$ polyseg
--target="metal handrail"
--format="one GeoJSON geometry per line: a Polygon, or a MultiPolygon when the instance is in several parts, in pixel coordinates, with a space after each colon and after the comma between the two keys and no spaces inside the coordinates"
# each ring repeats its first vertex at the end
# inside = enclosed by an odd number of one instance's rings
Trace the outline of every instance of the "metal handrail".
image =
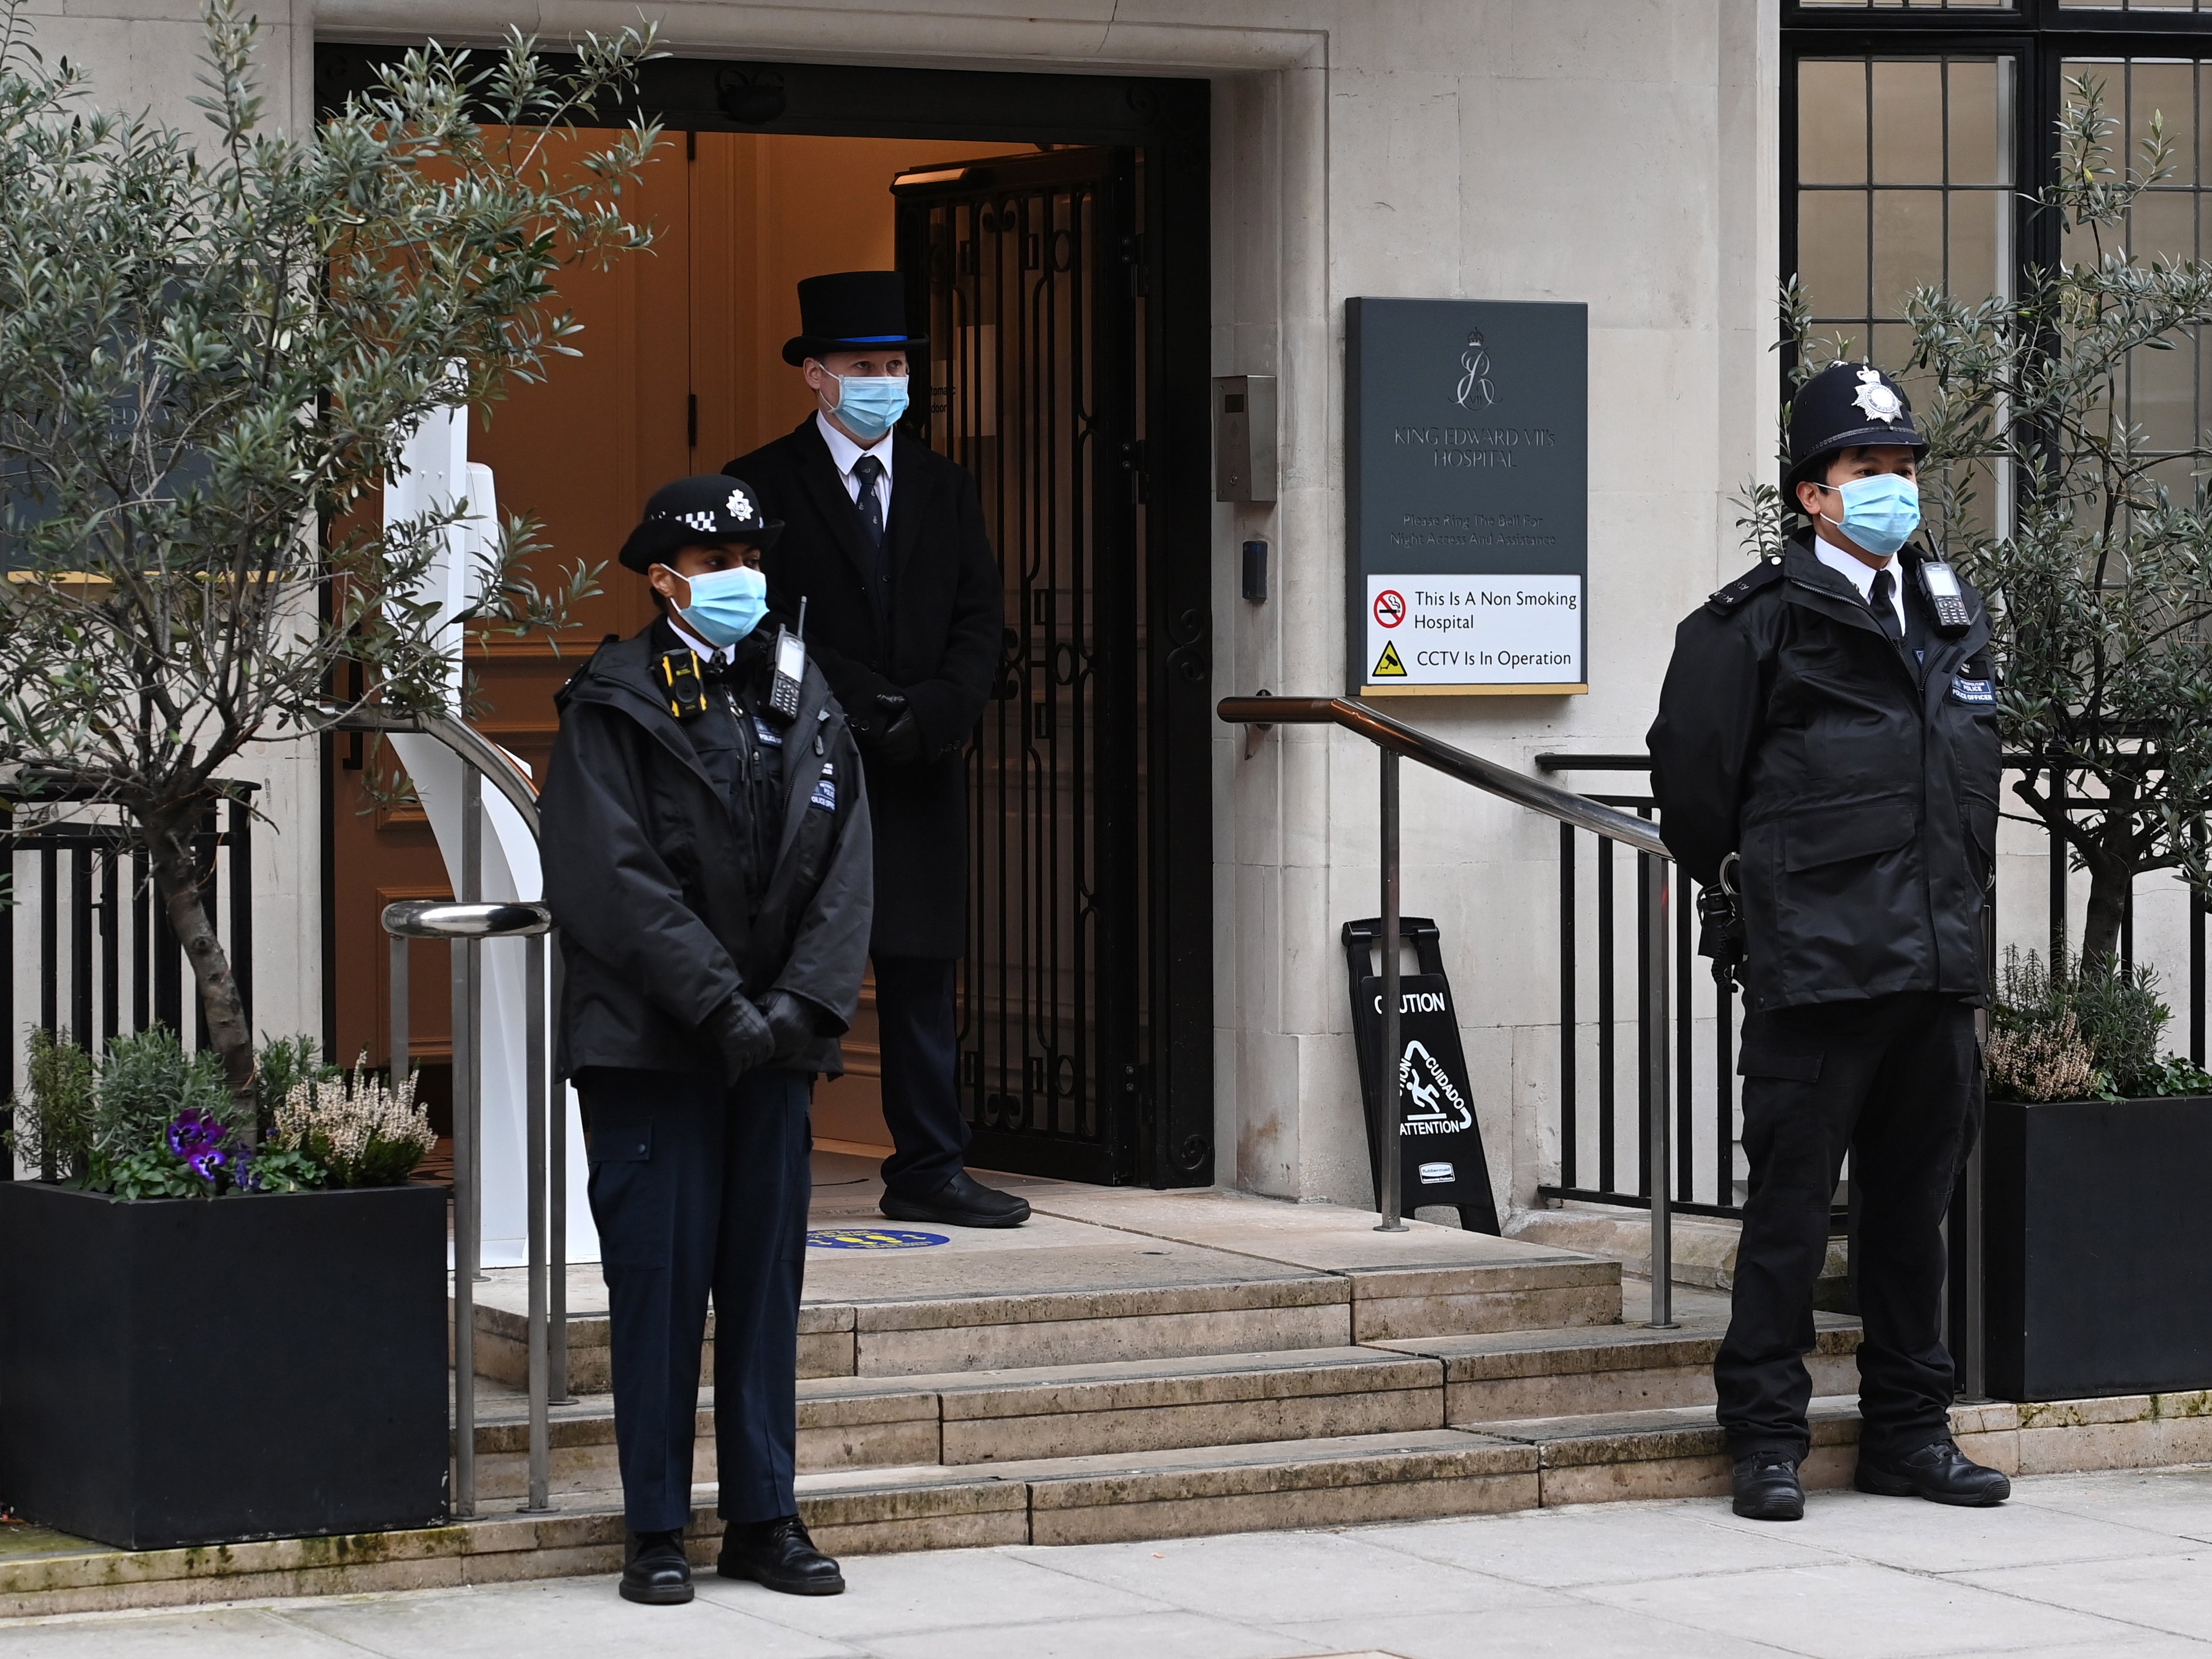
{"type": "Polygon", "coordinates": [[[526,937],[526,1122],[529,1471],[526,1510],[550,1509],[550,1405],[568,1402],[567,1324],[567,1143],[565,1111],[548,1113],[551,1079],[545,1027],[549,970],[557,1000],[560,966],[546,944],[555,924],[549,908],[537,902],[481,902],[483,781],[489,780],[519,817],[534,843],[541,835],[537,790],[507,754],[466,722],[448,715],[403,713],[359,705],[324,709],[332,730],[418,733],[438,742],[462,761],[462,865],[455,901],[399,901],[386,907],[381,920],[391,939],[392,1042],[395,1087],[408,1062],[408,940],[416,938],[444,938],[453,945],[455,1192],[453,1332],[455,1448],[454,1513],[473,1516],[475,1395],[473,1285],[477,1268],[480,1195],[481,942],[491,938],[526,937]]]}
{"type": "MultiPolygon", "coordinates": [[[[1381,764],[1382,1004],[1381,1076],[1382,1114],[1377,1195],[1382,1231],[1402,1231],[1401,1165],[1402,1156],[1399,1058],[1400,964],[1398,946],[1401,885],[1398,761],[1404,757],[1550,817],[1626,843],[1654,860],[1647,900],[1647,1005],[1655,1040],[1650,1046],[1647,1128],[1650,1162],[1651,1267],[1650,1328],[1672,1329],[1670,1181],[1673,1164],[1669,1106],[1668,869],[1673,860],[1652,823],[1493,763],[1349,698],[1261,695],[1224,698],[1217,708],[1224,722],[1267,728],[1278,724],[1334,725],[1376,744],[1381,764]]],[[[1571,1052],[1572,1033],[1562,1031],[1563,1052],[1571,1052]]]]}

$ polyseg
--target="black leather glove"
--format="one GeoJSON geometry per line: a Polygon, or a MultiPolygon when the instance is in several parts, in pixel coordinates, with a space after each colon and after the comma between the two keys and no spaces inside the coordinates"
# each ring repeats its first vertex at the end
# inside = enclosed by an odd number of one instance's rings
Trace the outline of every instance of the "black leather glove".
{"type": "Polygon", "coordinates": [[[878,695],[876,700],[883,715],[873,726],[876,751],[882,761],[895,766],[915,766],[927,758],[924,742],[918,723],[904,696],[893,695],[878,695]]]}
{"type": "Polygon", "coordinates": [[[1746,958],[1746,933],[1736,896],[1716,884],[1701,888],[1698,899],[1700,924],[1698,953],[1711,959],[1713,977],[1717,986],[1741,986],[1741,969],[1746,958]]]}
{"type": "Polygon", "coordinates": [[[710,1013],[702,1028],[702,1034],[716,1048],[722,1060],[725,1085],[733,1085],[746,1073],[769,1060],[775,1052],[776,1039],[762,1012],[741,994],[733,995],[710,1013]]]}
{"type": "Polygon", "coordinates": [[[782,989],[771,989],[759,1000],[758,1009],[773,1039],[772,1060],[780,1062],[793,1059],[812,1045],[817,1034],[811,1008],[801,998],[782,989]]]}

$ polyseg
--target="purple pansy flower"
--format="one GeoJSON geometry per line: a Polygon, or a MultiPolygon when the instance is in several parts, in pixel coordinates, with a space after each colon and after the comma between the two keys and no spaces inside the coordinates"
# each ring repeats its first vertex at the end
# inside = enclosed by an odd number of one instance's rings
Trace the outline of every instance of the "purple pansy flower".
{"type": "Polygon", "coordinates": [[[196,1108],[187,1108],[173,1121],[167,1133],[168,1146],[201,1179],[214,1183],[222,1168],[229,1160],[224,1149],[229,1131],[213,1115],[196,1108]]]}

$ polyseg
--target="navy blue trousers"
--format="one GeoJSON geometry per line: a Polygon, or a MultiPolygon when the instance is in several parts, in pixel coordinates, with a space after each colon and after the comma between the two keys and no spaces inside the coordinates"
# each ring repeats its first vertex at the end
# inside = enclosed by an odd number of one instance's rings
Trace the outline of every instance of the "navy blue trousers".
{"type": "Polygon", "coordinates": [[[873,960],[876,1008],[881,1049],[882,1109],[895,1150],[881,1168],[886,1189],[913,1199],[927,1199],[963,1168],[971,1131],[961,1114],[957,1077],[956,989],[957,962],[927,957],[878,957],[873,960]]]}
{"type": "Polygon", "coordinates": [[[618,1454],[628,1528],[641,1533],[689,1526],[701,1353],[710,1296],[715,1310],[714,1421],[721,1516],[744,1523],[794,1514],[796,1340],[811,1184],[808,1074],[777,1068],[756,1070],[727,1091],[710,1079],[666,1073],[592,1068],[575,1078],[588,1126],[589,1193],[610,1297],[611,1361],[618,1454]]]}

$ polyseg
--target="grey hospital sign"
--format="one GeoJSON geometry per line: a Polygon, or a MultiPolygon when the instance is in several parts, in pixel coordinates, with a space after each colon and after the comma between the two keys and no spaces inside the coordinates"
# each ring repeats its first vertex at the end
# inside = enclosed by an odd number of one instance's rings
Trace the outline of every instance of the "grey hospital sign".
{"type": "Polygon", "coordinates": [[[1587,689],[1587,307],[1580,304],[1358,298],[1346,301],[1347,643],[1352,693],[1579,692],[1587,689]]]}

